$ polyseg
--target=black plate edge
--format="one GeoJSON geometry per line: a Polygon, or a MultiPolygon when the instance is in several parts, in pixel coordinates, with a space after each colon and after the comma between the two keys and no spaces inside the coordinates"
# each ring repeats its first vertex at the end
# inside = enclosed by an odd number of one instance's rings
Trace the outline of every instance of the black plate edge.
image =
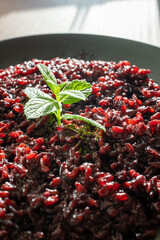
{"type": "Polygon", "coordinates": [[[85,60],[101,60],[112,61],[127,60],[141,68],[150,68],[152,72],[150,76],[160,83],[160,69],[159,65],[160,59],[160,48],[149,44],[128,39],[109,36],[103,35],[80,33],[55,33],[51,34],[32,35],[14,38],[0,41],[0,68],[8,67],[10,65],[14,65],[33,58],[40,58],[49,59],[57,56],[62,57],[70,57],[81,58],[85,60]],[[53,46],[52,43],[53,39],[58,46],[53,46]],[[14,60],[12,64],[12,59],[14,60]]]}

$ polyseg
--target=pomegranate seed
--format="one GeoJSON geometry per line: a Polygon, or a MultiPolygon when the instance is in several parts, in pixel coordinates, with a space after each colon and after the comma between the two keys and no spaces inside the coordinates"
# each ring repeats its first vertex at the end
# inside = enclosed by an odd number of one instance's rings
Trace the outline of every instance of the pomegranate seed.
{"type": "Polygon", "coordinates": [[[135,178],[140,174],[136,172],[136,171],[132,169],[130,170],[129,171],[129,176],[133,178],[135,178]]]}
{"type": "Polygon", "coordinates": [[[75,185],[77,192],[81,192],[84,191],[84,187],[78,182],[75,182],[75,185]]]}
{"type": "Polygon", "coordinates": [[[33,153],[29,153],[26,157],[28,160],[35,159],[37,158],[37,154],[32,152],[33,153]]]}
{"type": "Polygon", "coordinates": [[[59,199],[58,195],[54,195],[56,196],[51,196],[44,200],[44,205],[47,207],[51,206],[57,202],[59,201],[59,199]]]}
{"type": "Polygon", "coordinates": [[[151,120],[155,120],[160,119],[160,112],[156,113],[155,114],[151,116],[151,120]]]}
{"type": "Polygon", "coordinates": [[[152,127],[154,127],[158,125],[159,123],[160,125],[160,120],[153,120],[149,122],[149,126],[152,127]]]}
{"type": "Polygon", "coordinates": [[[16,186],[13,184],[8,182],[4,182],[6,183],[2,184],[1,189],[3,190],[7,190],[5,191],[9,190],[8,191],[16,189],[16,186]]]}
{"type": "Polygon", "coordinates": [[[58,186],[59,185],[61,181],[59,177],[52,179],[51,183],[50,184],[51,187],[53,188],[58,186]]]}
{"type": "Polygon", "coordinates": [[[128,195],[126,193],[122,192],[119,192],[115,194],[115,199],[119,201],[126,201],[128,199],[128,195]]]}
{"type": "Polygon", "coordinates": [[[114,126],[113,125],[112,130],[113,132],[118,133],[123,133],[124,131],[122,127],[114,126]]]}
{"type": "Polygon", "coordinates": [[[22,113],[24,109],[23,105],[20,103],[16,103],[14,107],[13,106],[14,111],[19,112],[17,113],[22,113]]]}
{"type": "Polygon", "coordinates": [[[2,178],[8,178],[9,173],[8,168],[6,165],[3,165],[2,170],[2,178]]]}
{"type": "Polygon", "coordinates": [[[5,197],[9,197],[9,192],[7,191],[0,191],[0,197],[4,198],[5,197]]]}
{"type": "Polygon", "coordinates": [[[0,133],[0,137],[3,138],[5,137],[5,134],[4,133],[0,133]]]}
{"type": "Polygon", "coordinates": [[[40,145],[44,143],[44,138],[42,136],[41,138],[37,138],[36,141],[36,143],[40,145]]]}
{"type": "Polygon", "coordinates": [[[18,138],[20,134],[19,133],[18,131],[14,132],[11,132],[10,135],[12,138],[18,138]]]}

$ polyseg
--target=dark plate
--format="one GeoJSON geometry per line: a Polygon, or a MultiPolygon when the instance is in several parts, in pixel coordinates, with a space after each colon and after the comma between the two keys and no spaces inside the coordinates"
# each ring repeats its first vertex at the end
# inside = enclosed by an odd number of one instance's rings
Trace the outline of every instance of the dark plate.
{"type": "MultiPolygon", "coordinates": [[[[151,69],[152,73],[150,76],[157,82],[160,84],[160,48],[146,44],[134,41],[124,39],[105,36],[94,35],[84,34],[51,34],[49,35],[41,35],[31,36],[13,39],[2,41],[0,41],[0,68],[3,68],[20,63],[26,60],[29,60],[33,58],[45,59],[49,59],[57,56],[66,58],[67,57],[81,58],[87,60],[93,60],[95,59],[111,61],[127,60],[141,68],[147,68],[151,69]]],[[[159,232],[156,240],[160,240],[160,232],[159,232]]]]}
{"type": "Polygon", "coordinates": [[[0,42],[0,68],[8,67],[10,65],[14,65],[33,58],[45,59],[49,59],[57,56],[62,57],[72,57],[85,59],[90,60],[97,59],[111,61],[127,60],[141,68],[150,68],[152,72],[151,76],[155,81],[160,83],[160,69],[159,65],[160,61],[160,48],[156,47],[146,44],[134,41],[123,39],[105,36],[94,35],[84,34],[51,34],[49,35],[31,36],[7,40],[0,42]]]}

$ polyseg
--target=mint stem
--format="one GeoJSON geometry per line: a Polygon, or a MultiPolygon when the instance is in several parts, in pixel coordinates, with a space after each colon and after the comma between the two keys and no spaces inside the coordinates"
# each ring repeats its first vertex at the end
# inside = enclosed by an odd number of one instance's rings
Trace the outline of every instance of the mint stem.
{"type": "MultiPolygon", "coordinates": [[[[61,112],[59,108],[57,111],[56,117],[57,119],[57,125],[60,126],[61,124],[61,112]]],[[[57,102],[61,102],[59,100],[59,96],[57,94],[56,97],[57,102]]]]}
{"type": "Polygon", "coordinates": [[[58,109],[57,112],[56,119],[57,117],[57,123],[59,127],[61,124],[61,116],[60,109],[58,109]]]}

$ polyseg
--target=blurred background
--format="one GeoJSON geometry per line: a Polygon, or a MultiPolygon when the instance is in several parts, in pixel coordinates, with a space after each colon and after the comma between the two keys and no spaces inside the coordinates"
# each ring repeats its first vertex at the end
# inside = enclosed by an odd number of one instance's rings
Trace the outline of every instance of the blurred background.
{"type": "Polygon", "coordinates": [[[124,38],[136,40],[158,46],[160,46],[160,0],[0,0],[0,40],[29,35],[53,33],[84,33],[99,34],[124,38]]]}

